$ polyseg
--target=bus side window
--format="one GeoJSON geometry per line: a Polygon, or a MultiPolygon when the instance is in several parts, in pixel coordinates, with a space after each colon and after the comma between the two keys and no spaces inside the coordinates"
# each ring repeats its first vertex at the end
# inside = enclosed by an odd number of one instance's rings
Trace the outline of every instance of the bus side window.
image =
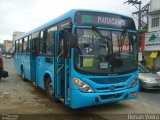
{"type": "Polygon", "coordinates": [[[53,55],[54,53],[54,43],[53,36],[53,32],[52,28],[51,28],[47,30],[47,42],[46,40],[47,44],[47,50],[46,48],[47,52],[47,55],[53,55]]]}
{"type": "Polygon", "coordinates": [[[22,53],[22,39],[20,39],[19,42],[19,53],[22,53]]]}
{"type": "Polygon", "coordinates": [[[36,55],[37,54],[36,50],[38,45],[36,47],[36,38],[35,38],[33,39],[32,40],[32,46],[31,51],[32,55],[36,55]]]}
{"type": "Polygon", "coordinates": [[[19,40],[17,40],[17,47],[18,45],[17,49],[17,53],[19,53],[19,40]]]}
{"type": "Polygon", "coordinates": [[[23,51],[24,53],[28,53],[28,37],[25,37],[23,41],[23,51]]]}
{"type": "Polygon", "coordinates": [[[39,32],[35,32],[37,33],[33,33],[32,36],[32,54],[35,55],[39,55],[39,32]]]}
{"type": "Polygon", "coordinates": [[[23,47],[24,45],[24,38],[22,38],[22,52],[20,53],[24,53],[23,47]]]}
{"type": "Polygon", "coordinates": [[[16,40],[15,43],[15,53],[18,53],[18,40],[16,40]]]}
{"type": "Polygon", "coordinates": [[[44,36],[44,32],[42,31],[40,32],[40,36],[39,49],[39,54],[42,54],[43,50],[43,46],[44,36]]]}
{"type": "Polygon", "coordinates": [[[47,54],[47,36],[46,38],[47,34],[46,36],[47,33],[45,29],[43,37],[43,44],[42,42],[43,46],[43,52],[42,50],[43,54],[47,54]]]}
{"type": "Polygon", "coordinates": [[[28,42],[28,53],[32,52],[31,51],[31,46],[30,48],[31,44],[31,40],[32,38],[30,34],[28,42]]]}

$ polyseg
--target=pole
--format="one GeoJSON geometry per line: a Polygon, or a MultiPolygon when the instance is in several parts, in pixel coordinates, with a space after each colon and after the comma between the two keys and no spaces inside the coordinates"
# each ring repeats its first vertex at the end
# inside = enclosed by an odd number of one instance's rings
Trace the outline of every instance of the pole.
{"type": "Polygon", "coordinates": [[[142,2],[140,0],[139,5],[139,12],[138,16],[139,14],[138,21],[138,28],[139,32],[140,32],[142,24],[141,26],[141,6],[142,2]]]}
{"type": "Polygon", "coordinates": [[[134,5],[138,10],[137,14],[138,12],[138,29],[140,33],[141,27],[141,22],[142,12],[142,8],[141,7],[142,1],[134,0],[129,0],[124,3],[125,4],[126,3],[134,5]],[[136,5],[140,6],[139,7],[139,8],[135,6],[136,5]]]}

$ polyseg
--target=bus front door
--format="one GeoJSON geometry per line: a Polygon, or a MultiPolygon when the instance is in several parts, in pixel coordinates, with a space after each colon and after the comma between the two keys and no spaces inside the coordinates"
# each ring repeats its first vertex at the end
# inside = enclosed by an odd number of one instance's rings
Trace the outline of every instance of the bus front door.
{"type": "Polygon", "coordinates": [[[65,31],[58,32],[54,32],[54,56],[55,54],[54,61],[54,75],[55,85],[54,83],[55,91],[55,97],[58,99],[63,100],[66,105],[69,104],[70,99],[69,94],[69,73],[70,75],[69,69],[70,71],[69,62],[70,53],[69,46],[69,41],[70,37],[69,36],[69,32],[65,31]]]}

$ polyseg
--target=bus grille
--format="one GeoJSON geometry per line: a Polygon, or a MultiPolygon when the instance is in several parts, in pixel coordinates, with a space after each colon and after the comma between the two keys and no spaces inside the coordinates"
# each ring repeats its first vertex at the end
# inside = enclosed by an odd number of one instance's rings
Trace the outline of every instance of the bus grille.
{"type": "MultiPolygon", "coordinates": [[[[97,88],[97,90],[111,90],[111,87],[106,87],[104,88],[97,88]]],[[[124,85],[122,86],[115,86],[115,89],[121,89],[125,87],[124,85]]]]}
{"type": "Polygon", "coordinates": [[[109,99],[117,98],[121,97],[122,93],[117,93],[119,94],[106,95],[102,95],[100,96],[102,100],[109,99]]]}
{"type": "Polygon", "coordinates": [[[98,84],[114,84],[124,82],[128,80],[131,76],[122,76],[124,77],[112,78],[91,78],[89,79],[98,84]]]}

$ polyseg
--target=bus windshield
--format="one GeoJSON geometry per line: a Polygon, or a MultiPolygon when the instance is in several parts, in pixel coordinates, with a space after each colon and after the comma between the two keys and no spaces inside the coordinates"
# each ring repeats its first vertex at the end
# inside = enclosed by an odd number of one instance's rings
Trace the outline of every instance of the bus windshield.
{"type": "Polygon", "coordinates": [[[77,39],[75,53],[75,65],[78,70],[95,74],[101,73],[99,74],[117,74],[129,72],[133,71],[137,69],[137,61],[136,63],[137,57],[137,38],[136,33],[127,32],[124,36],[123,31],[116,31],[102,30],[98,30],[98,32],[92,29],[77,29],[77,39]]]}

